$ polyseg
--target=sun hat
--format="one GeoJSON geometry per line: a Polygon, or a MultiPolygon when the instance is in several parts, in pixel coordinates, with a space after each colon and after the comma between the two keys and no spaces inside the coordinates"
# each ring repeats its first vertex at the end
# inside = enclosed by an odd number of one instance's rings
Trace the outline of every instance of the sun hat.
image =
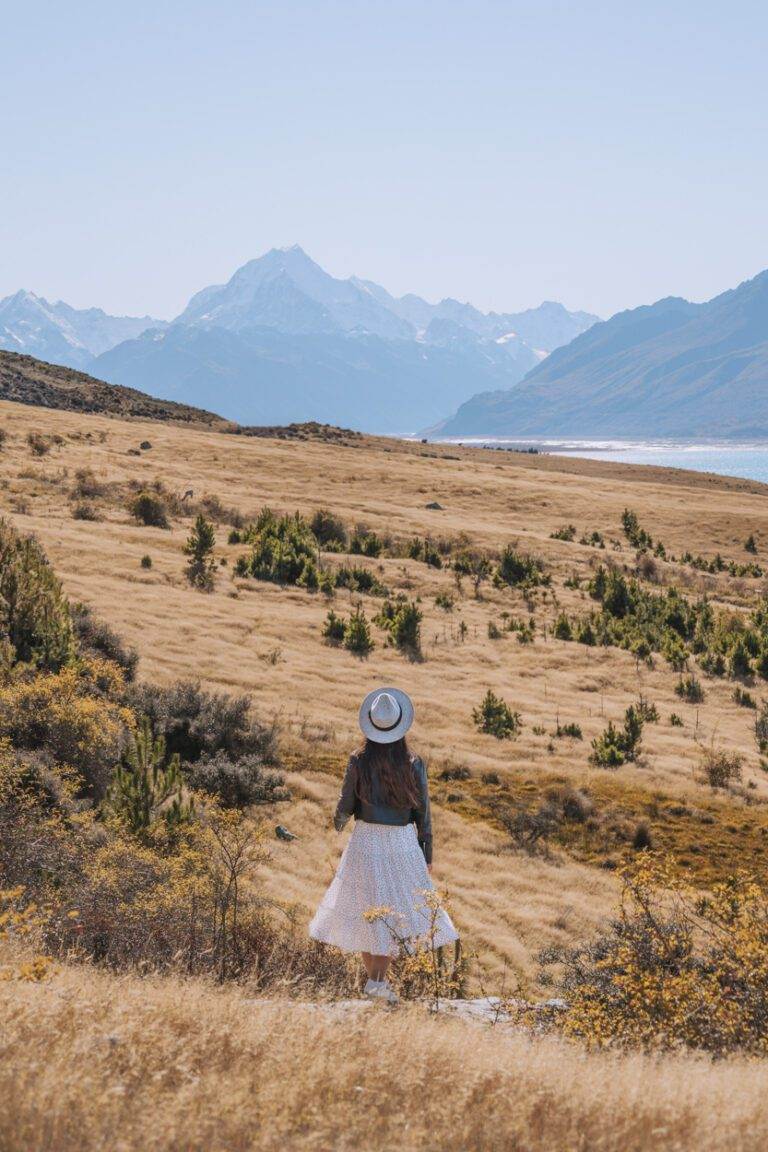
{"type": "Polygon", "coordinates": [[[402,690],[391,687],[373,689],[363,700],[359,714],[360,727],[365,737],[377,743],[388,744],[401,739],[411,727],[414,717],[414,708],[410,697],[402,690]]]}

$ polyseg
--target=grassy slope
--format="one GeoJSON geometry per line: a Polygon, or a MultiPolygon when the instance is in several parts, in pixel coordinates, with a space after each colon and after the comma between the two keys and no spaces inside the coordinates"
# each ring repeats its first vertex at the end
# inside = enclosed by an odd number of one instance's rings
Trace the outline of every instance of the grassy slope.
{"type": "Polygon", "coordinates": [[[767,1073],[765,1065],[747,1061],[710,1062],[690,1056],[588,1055],[571,1045],[445,1019],[427,1019],[423,1007],[393,1013],[375,1006],[361,1016],[330,1006],[247,1000],[245,991],[63,970],[43,985],[0,983],[0,1099],[0,1147],[10,1151],[90,1152],[118,1147],[125,1152],[182,1152],[304,1149],[319,1152],[458,1149],[482,1152],[523,1149],[527,1152],[641,1152],[661,1148],[692,1152],[761,1152],[768,1140],[767,1073]]]}
{"type": "MultiPolygon", "coordinates": [[[[10,436],[0,456],[0,509],[39,535],[71,596],[88,602],[141,651],[143,674],[159,680],[195,675],[218,687],[253,692],[263,716],[275,715],[282,724],[298,802],[280,814],[302,837],[292,845],[276,842],[264,882],[275,895],[298,902],[307,916],[332,871],[340,846],[327,821],[346,754],[357,742],[356,707],[363,692],[380,682],[397,682],[413,694],[418,712],[413,742],[429,759],[433,777],[446,765],[466,764],[474,774],[469,784],[436,785],[437,879],[448,885],[467,944],[494,967],[509,959],[528,987],[535,981],[535,955],[543,945],[582,937],[610,910],[615,897],[615,878],[601,865],[617,858],[636,820],[648,819],[658,842],[675,848],[704,880],[737,862],[762,863],[766,808],[714,797],[696,781],[695,709],[674,696],[675,675],[660,661],[649,671],[618,650],[593,650],[548,639],[523,647],[512,637],[488,640],[487,625],[505,609],[523,617],[527,611],[520,593],[488,589],[475,601],[468,588],[450,615],[434,606],[435,594],[453,589],[451,574],[412,561],[382,560],[381,575],[388,585],[422,597],[424,662],[410,663],[381,643],[365,663],[320,642],[326,603],[300,590],[229,579],[239,548],[226,545],[227,529],[219,529],[219,553],[230,561],[211,597],[192,592],[184,582],[181,547],[190,523],[179,519],[169,532],[134,526],[122,506],[128,479],[162,479],[172,490],[214,494],[249,516],[266,503],[286,510],[328,507],[348,521],[401,535],[468,533],[476,543],[497,550],[511,540],[543,556],[552,569],[558,602],[574,611],[587,606],[582,594],[562,587],[569,572],[586,573],[602,556],[594,550],[549,539],[550,531],[567,521],[618,538],[620,513],[627,504],[668,548],[747,559],[742,543],[750,532],[768,542],[768,493],[759,485],[652,469],[343,437],[335,443],[231,437],[212,431],[0,404],[0,420],[10,436]],[[592,789],[600,819],[594,832],[570,834],[552,860],[531,859],[500,850],[504,840],[487,815],[494,788],[479,781],[485,771],[496,771],[512,796],[532,800],[563,779],[592,789]],[[648,727],[642,764],[610,774],[588,767],[589,742],[610,718],[618,719],[640,690],[657,703],[662,722],[648,727]],[[473,730],[470,711],[490,685],[523,714],[524,730],[518,741],[500,743],[473,730]],[[75,468],[88,467],[113,488],[99,524],[72,520],[68,492],[75,468]],[[61,434],[66,442],[40,460],[31,458],[25,437],[28,431],[61,434]],[[549,740],[557,717],[582,724],[585,741],[549,740]],[[669,726],[671,711],[683,714],[684,728],[669,726]],[[128,456],[146,436],[152,450],[128,456]],[[154,559],[151,571],[139,567],[145,553],[154,559]],[[469,626],[463,642],[457,633],[459,619],[469,626]],[[444,511],[425,508],[437,499],[444,511]]],[[[768,781],[758,766],[751,730],[753,714],[733,703],[731,682],[711,681],[698,715],[698,736],[744,752],[755,799],[768,799],[768,781]]],[[[746,605],[759,582],[703,576],[669,565],[667,574],[728,603],[746,605]]],[[[538,621],[552,620],[558,609],[550,595],[536,607],[538,621]]],[[[348,595],[340,593],[335,610],[346,611],[348,595]]],[[[628,548],[612,556],[631,564],[628,548]]],[[[366,597],[369,616],[377,603],[366,597]]]]}

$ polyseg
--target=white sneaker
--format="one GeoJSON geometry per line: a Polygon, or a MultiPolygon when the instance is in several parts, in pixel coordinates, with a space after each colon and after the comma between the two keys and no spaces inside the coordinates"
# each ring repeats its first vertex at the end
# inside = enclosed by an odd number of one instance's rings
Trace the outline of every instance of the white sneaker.
{"type": "Polygon", "coordinates": [[[390,1004],[394,1004],[398,1003],[399,999],[396,993],[386,980],[380,981],[369,979],[366,984],[364,990],[364,995],[371,999],[380,999],[385,1001],[390,1004]]]}

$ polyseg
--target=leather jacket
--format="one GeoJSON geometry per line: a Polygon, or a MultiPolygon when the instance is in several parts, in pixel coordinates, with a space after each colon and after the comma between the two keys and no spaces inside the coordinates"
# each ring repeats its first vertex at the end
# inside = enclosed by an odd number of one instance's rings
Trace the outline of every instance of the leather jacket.
{"type": "Polygon", "coordinates": [[[351,817],[370,823],[399,826],[415,823],[420,847],[428,864],[432,862],[432,827],[427,775],[423,761],[416,756],[413,760],[413,769],[420,797],[418,806],[411,808],[395,808],[382,803],[376,777],[372,781],[372,792],[370,801],[363,801],[358,794],[358,759],[353,755],[349,760],[334,818],[334,827],[340,832],[351,817]]]}

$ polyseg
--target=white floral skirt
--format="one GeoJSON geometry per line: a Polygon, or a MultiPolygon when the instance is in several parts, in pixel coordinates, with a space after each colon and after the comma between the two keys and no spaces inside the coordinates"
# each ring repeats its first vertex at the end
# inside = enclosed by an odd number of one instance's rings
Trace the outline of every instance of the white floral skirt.
{"type": "Polygon", "coordinates": [[[458,934],[448,914],[441,907],[434,910],[425,902],[434,890],[414,825],[396,826],[369,823],[357,820],[334,877],[309,927],[310,937],[350,952],[367,952],[377,955],[397,955],[399,939],[406,940],[411,948],[428,943],[424,938],[433,936],[436,948],[458,939],[458,934]],[[372,909],[378,912],[376,918],[369,918],[372,909]]]}

